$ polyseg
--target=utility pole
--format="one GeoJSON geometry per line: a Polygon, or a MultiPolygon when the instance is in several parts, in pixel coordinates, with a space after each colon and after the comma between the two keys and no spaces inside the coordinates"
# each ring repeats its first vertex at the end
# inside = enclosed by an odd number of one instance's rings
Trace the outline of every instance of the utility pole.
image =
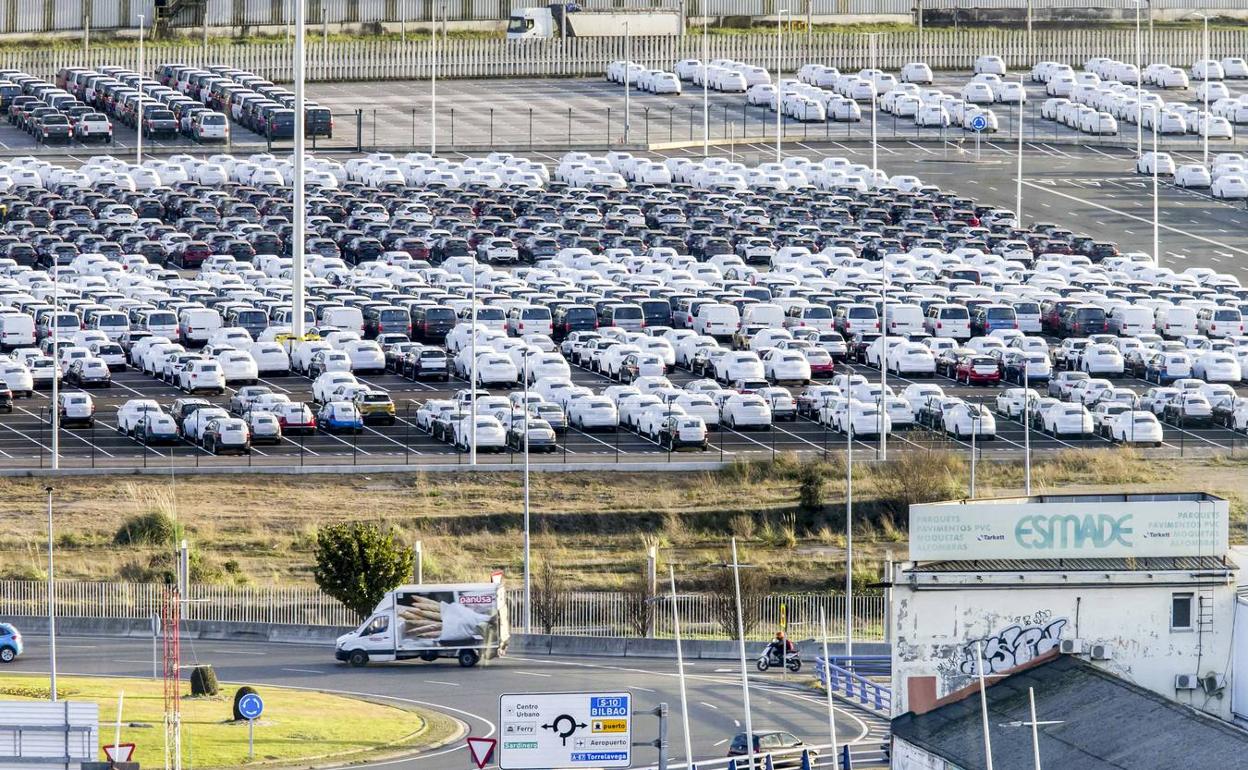
{"type": "Polygon", "coordinates": [[[302,341],[305,335],[305,290],[304,277],[306,250],[306,191],[305,187],[306,111],[305,91],[306,71],[306,0],[294,0],[295,47],[293,63],[294,67],[294,104],[295,118],[293,148],[293,221],[291,250],[292,262],[292,312],[291,329],[294,340],[291,350],[302,341]]]}

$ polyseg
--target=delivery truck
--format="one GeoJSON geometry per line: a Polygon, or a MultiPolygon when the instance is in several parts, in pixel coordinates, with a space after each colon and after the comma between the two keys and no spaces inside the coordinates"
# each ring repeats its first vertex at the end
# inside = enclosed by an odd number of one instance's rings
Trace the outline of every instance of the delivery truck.
{"type": "Polygon", "coordinates": [[[481,660],[504,655],[509,637],[509,626],[505,591],[501,582],[477,584],[406,585],[388,592],[368,618],[355,630],[337,638],[335,658],[355,666],[363,666],[371,661],[382,662],[416,659],[430,662],[442,658],[456,658],[461,666],[471,667],[481,660]]]}
{"type": "Polygon", "coordinates": [[[583,9],[572,3],[563,3],[538,7],[516,8],[510,12],[507,34],[508,41],[540,40],[562,37],[588,37],[623,36],[626,30],[633,36],[678,35],[682,32],[681,13],[676,9],[649,8],[645,9],[611,9],[597,10],[583,9]]]}

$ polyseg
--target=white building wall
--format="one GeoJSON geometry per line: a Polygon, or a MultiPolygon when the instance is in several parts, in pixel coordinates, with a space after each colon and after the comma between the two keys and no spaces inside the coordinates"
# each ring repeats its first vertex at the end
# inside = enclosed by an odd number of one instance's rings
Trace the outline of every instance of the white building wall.
{"type": "Polygon", "coordinates": [[[1112,658],[1094,663],[1119,677],[1227,720],[1231,719],[1231,654],[1236,601],[1234,580],[1212,586],[1200,583],[1188,573],[1154,573],[1149,579],[1142,573],[1016,573],[1007,577],[993,574],[989,585],[978,575],[938,575],[939,586],[911,586],[905,565],[897,565],[892,602],[894,714],[910,711],[908,681],[911,677],[935,676],[937,699],[971,684],[977,674],[977,643],[984,645],[985,674],[1002,673],[1058,646],[1061,639],[1082,639],[1085,660],[1092,644],[1107,644],[1112,658]],[[1207,695],[1201,690],[1175,690],[1176,674],[1225,674],[1229,683],[1221,695],[1207,695]],[[1174,593],[1194,593],[1193,630],[1171,630],[1171,602],[1174,593]],[[1210,601],[1209,624],[1200,624],[1200,596],[1210,601]]]}

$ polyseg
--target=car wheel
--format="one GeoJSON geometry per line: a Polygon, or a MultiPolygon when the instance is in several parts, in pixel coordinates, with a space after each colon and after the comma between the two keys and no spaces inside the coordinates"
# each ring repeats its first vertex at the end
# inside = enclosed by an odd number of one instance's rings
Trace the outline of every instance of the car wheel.
{"type": "Polygon", "coordinates": [[[457,658],[461,667],[474,667],[480,659],[480,655],[476,650],[468,649],[464,649],[459,651],[457,658]]]}
{"type": "Polygon", "coordinates": [[[5,663],[11,663],[16,657],[16,651],[11,647],[7,647],[0,648],[0,662],[5,663]]]}
{"type": "Polygon", "coordinates": [[[368,664],[369,658],[368,653],[362,650],[354,650],[349,654],[348,663],[353,667],[363,667],[368,664]]]}

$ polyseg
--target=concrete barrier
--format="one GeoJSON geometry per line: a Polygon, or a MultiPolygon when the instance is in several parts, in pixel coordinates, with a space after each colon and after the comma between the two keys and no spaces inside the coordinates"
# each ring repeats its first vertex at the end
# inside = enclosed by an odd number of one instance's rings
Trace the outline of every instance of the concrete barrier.
{"type": "MultiPolygon", "coordinates": [[[[536,656],[629,658],[676,658],[674,639],[527,634],[513,634],[509,642],[508,653],[519,657],[536,656]]],[[[339,627],[251,623],[183,621],[180,634],[182,638],[200,640],[299,644],[331,647],[339,636],[354,629],[339,627]]],[[[153,632],[150,619],[109,619],[70,617],[57,617],[57,637],[94,636],[125,638],[150,638],[153,632]]],[[[692,639],[682,641],[682,653],[688,660],[737,660],[740,654],[737,641],[692,639]]],[[[27,636],[47,635],[48,619],[41,616],[0,616],[0,621],[11,623],[27,636]]],[[[855,653],[862,655],[889,655],[890,645],[879,642],[860,642],[855,644],[855,653]]],[[[811,661],[822,651],[815,639],[796,641],[811,661]]],[[[762,652],[764,640],[746,641],[746,656],[751,659],[762,652]]],[[[844,655],[843,644],[828,644],[831,655],[844,655]]]]}

